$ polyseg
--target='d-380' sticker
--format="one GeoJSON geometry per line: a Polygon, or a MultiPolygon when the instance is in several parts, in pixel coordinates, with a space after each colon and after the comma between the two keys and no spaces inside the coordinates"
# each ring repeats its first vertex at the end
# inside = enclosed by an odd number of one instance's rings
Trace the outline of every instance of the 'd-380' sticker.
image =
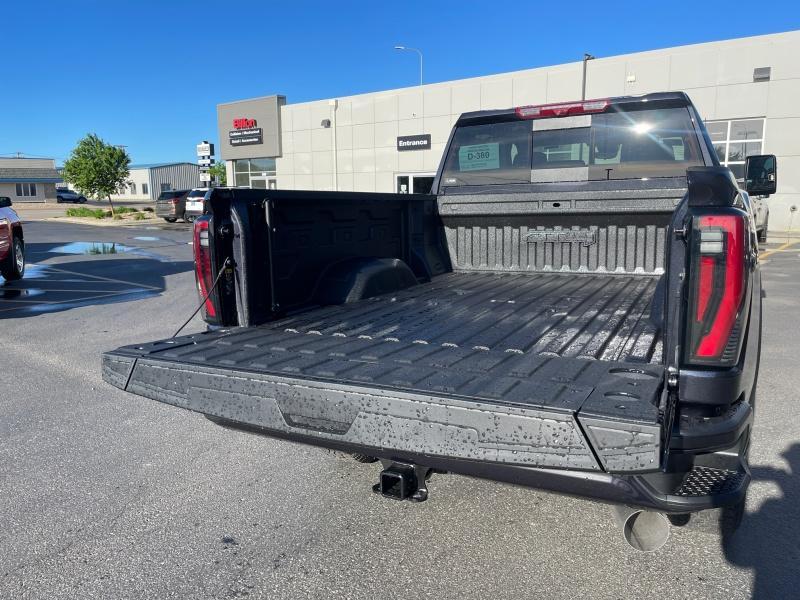
{"type": "Polygon", "coordinates": [[[459,147],[459,171],[469,171],[495,169],[499,168],[499,143],[487,143],[489,144],[470,145],[459,147]]]}

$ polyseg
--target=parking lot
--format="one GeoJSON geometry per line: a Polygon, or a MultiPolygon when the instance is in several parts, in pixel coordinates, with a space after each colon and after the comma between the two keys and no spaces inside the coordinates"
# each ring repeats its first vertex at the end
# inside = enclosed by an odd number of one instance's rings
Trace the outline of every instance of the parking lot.
{"type": "MultiPolygon", "coordinates": [[[[370,492],[381,467],[356,463],[349,456],[219,428],[201,416],[125,393],[101,381],[99,353],[125,344],[170,336],[196,307],[190,229],[182,224],[116,228],[39,221],[26,223],[29,267],[25,280],[0,285],[0,598],[450,598],[645,598],[795,598],[800,581],[800,479],[800,421],[797,417],[800,341],[796,333],[800,293],[800,247],[776,238],[763,253],[764,336],[747,518],[732,544],[724,550],[716,539],[676,528],[664,549],[652,554],[637,553],[626,544],[607,507],[581,500],[450,475],[433,475],[429,501],[417,504],[388,501],[370,492]]],[[[196,318],[188,329],[201,330],[202,322],[196,318]]]]}

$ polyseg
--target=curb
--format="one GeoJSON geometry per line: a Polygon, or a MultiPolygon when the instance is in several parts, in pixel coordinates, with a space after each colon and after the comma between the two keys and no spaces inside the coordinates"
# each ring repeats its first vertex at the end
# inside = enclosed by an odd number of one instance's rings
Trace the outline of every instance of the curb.
{"type": "Polygon", "coordinates": [[[139,220],[124,220],[104,219],[65,217],[50,217],[40,220],[44,221],[91,225],[101,227],[115,227],[138,226],[153,224],[160,219],[154,218],[139,220]]]}

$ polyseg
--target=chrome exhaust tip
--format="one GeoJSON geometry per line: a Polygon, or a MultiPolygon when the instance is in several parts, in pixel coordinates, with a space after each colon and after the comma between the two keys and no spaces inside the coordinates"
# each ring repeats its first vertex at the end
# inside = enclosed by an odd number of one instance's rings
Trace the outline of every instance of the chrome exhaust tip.
{"type": "Polygon", "coordinates": [[[655,552],[665,545],[670,535],[670,524],[668,519],[664,514],[650,511],[622,506],[614,507],[615,518],[622,528],[623,535],[627,543],[633,548],[642,552],[655,552]]]}

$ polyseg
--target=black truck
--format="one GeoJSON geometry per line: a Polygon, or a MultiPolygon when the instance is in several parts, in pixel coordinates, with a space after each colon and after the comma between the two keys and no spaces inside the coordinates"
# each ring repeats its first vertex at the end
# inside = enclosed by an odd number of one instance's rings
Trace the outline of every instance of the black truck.
{"type": "MultiPolygon", "coordinates": [[[[362,462],[379,460],[384,464],[374,491],[399,499],[426,500],[430,474],[449,472],[575,495],[616,505],[628,542],[649,551],[665,542],[671,525],[696,523],[728,535],[740,524],[749,477],[748,463],[761,339],[761,293],[757,237],[749,197],[719,162],[698,113],[684,93],[657,94],[466,113],[455,124],[430,195],[292,191],[218,188],[209,196],[208,211],[194,226],[196,277],[207,332],[123,347],[102,355],[103,379],[128,392],[201,413],[223,426],[351,453],[362,462]]],[[[748,159],[746,188],[753,194],[775,193],[776,157],[765,154],[748,159]]]]}

